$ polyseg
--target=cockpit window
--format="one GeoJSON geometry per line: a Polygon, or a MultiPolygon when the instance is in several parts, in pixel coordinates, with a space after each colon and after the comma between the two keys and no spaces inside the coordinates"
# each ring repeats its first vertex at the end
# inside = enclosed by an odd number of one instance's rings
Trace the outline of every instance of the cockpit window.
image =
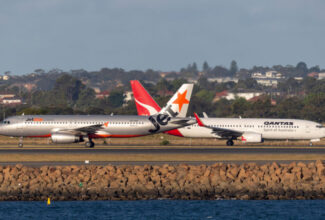
{"type": "Polygon", "coordinates": [[[324,126],[322,125],[316,125],[316,128],[324,128],[324,126]]]}
{"type": "Polygon", "coordinates": [[[3,124],[10,124],[10,121],[3,121],[3,124]]]}

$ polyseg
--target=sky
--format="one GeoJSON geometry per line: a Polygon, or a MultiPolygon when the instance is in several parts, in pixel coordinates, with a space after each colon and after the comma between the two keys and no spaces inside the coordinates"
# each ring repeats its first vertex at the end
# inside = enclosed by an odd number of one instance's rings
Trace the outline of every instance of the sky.
{"type": "Polygon", "coordinates": [[[100,70],[105,67],[144,70],[151,69],[165,71],[177,71],[191,63],[196,62],[200,68],[206,60],[210,66],[221,65],[229,68],[231,60],[236,60],[240,68],[250,68],[255,65],[262,66],[285,65],[289,64],[294,65],[301,61],[307,62],[308,67],[316,65],[325,68],[324,54],[325,50],[325,1],[320,0],[170,0],[12,0],[0,0],[0,75],[9,70],[14,74],[23,74],[30,73],[39,68],[46,70],[57,68],[67,71],[77,69],[84,69],[90,71],[100,70]]]}

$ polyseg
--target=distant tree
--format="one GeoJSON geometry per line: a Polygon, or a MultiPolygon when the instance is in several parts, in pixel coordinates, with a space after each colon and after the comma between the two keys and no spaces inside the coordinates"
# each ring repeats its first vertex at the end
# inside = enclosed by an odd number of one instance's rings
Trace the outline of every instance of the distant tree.
{"type": "Polygon", "coordinates": [[[45,70],[41,69],[35,69],[34,72],[41,75],[41,74],[45,74],[45,70]]]}
{"type": "Polygon", "coordinates": [[[247,78],[246,80],[239,80],[236,86],[237,89],[241,88],[242,89],[260,89],[260,87],[255,79],[251,78],[247,78]]]}
{"type": "Polygon", "coordinates": [[[78,99],[76,102],[77,107],[82,110],[91,109],[89,108],[93,107],[93,103],[95,98],[95,93],[93,89],[89,88],[84,88],[86,89],[82,89],[79,94],[78,99]]]}
{"type": "Polygon", "coordinates": [[[233,76],[237,73],[238,69],[238,68],[237,64],[235,60],[233,60],[230,65],[229,73],[231,77],[232,76],[233,76]]]}
{"type": "Polygon", "coordinates": [[[315,66],[310,68],[309,71],[310,72],[318,72],[319,74],[320,70],[320,69],[318,65],[315,66]]]}
{"type": "Polygon", "coordinates": [[[53,91],[57,99],[61,99],[65,100],[71,105],[72,105],[78,100],[79,96],[79,94],[82,90],[86,88],[84,84],[79,80],[72,76],[67,74],[63,74],[62,76],[57,79],[54,87],[53,91]]]}
{"type": "Polygon", "coordinates": [[[178,78],[180,79],[176,79],[171,82],[172,90],[174,92],[176,92],[181,86],[183,84],[188,82],[187,80],[183,78],[178,78]]]}
{"type": "Polygon", "coordinates": [[[156,86],[156,87],[158,91],[166,91],[164,92],[171,90],[172,88],[172,87],[168,81],[167,80],[163,78],[164,79],[159,80],[159,81],[156,86]]]}
{"type": "Polygon", "coordinates": [[[11,73],[11,71],[5,71],[4,74],[5,75],[9,76],[11,73]]]}
{"type": "Polygon", "coordinates": [[[296,66],[297,75],[303,77],[307,75],[308,71],[308,69],[306,63],[302,62],[299,62],[296,66]]]}
{"type": "Polygon", "coordinates": [[[237,116],[244,116],[244,114],[249,108],[250,107],[249,102],[246,101],[246,99],[240,97],[235,99],[231,106],[232,108],[232,113],[237,116]]]}
{"type": "Polygon", "coordinates": [[[203,100],[211,105],[210,103],[211,103],[213,99],[215,94],[214,92],[203,89],[201,90],[198,92],[197,92],[195,96],[201,99],[202,100],[203,100]]]}
{"type": "Polygon", "coordinates": [[[203,73],[206,74],[210,71],[210,67],[207,62],[208,61],[204,61],[202,68],[203,73]]]}
{"type": "Polygon", "coordinates": [[[124,96],[123,91],[116,90],[111,92],[109,97],[108,98],[109,105],[114,108],[116,108],[122,106],[124,101],[124,96]]]}
{"type": "Polygon", "coordinates": [[[198,71],[197,65],[195,61],[192,65],[192,72],[197,73],[198,71]]]}
{"type": "Polygon", "coordinates": [[[221,66],[215,66],[208,74],[208,76],[213,77],[219,77],[228,76],[229,74],[229,73],[228,69],[225,68],[221,66]]]}

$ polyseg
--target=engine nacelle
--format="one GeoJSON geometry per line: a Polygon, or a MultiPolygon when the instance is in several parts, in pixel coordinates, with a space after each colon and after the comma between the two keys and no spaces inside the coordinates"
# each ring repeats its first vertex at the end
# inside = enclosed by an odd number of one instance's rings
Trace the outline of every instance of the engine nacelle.
{"type": "Polygon", "coordinates": [[[241,141],[244,142],[259,143],[263,142],[263,139],[261,134],[252,132],[245,132],[241,137],[241,141]]]}
{"type": "Polygon", "coordinates": [[[78,136],[71,134],[57,133],[55,133],[51,135],[51,139],[53,143],[63,144],[72,143],[77,143],[82,141],[82,138],[79,136],[78,136]]]}

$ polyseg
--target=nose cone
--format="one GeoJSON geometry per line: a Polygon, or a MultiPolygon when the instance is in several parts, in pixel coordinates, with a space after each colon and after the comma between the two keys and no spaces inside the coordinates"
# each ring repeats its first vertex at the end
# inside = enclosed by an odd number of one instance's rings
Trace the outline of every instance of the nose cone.
{"type": "Polygon", "coordinates": [[[5,128],[4,124],[0,124],[0,135],[5,135],[4,130],[5,132],[5,128]]]}
{"type": "Polygon", "coordinates": [[[8,134],[9,130],[8,125],[2,124],[0,124],[0,135],[10,135],[8,134]]]}

